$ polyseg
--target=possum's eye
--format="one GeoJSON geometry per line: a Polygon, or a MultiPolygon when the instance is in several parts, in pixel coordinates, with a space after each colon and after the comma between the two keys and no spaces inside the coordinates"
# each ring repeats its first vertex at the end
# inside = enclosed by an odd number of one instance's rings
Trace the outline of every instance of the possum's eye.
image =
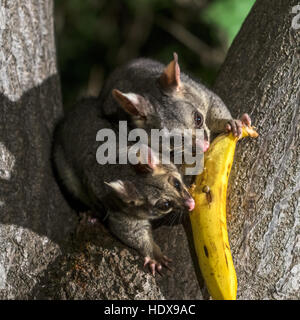
{"type": "Polygon", "coordinates": [[[176,178],[173,178],[172,176],[171,181],[169,180],[174,187],[175,187],[178,192],[180,192],[182,188],[181,186],[181,182],[176,178]]]}
{"type": "Polygon", "coordinates": [[[167,213],[171,211],[172,209],[172,203],[171,201],[163,200],[158,200],[156,204],[155,203],[155,208],[164,213],[167,213]]]}
{"type": "Polygon", "coordinates": [[[200,113],[196,111],[194,114],[194,119],[196,128],[201,128],[203,125],[203,119],[204,121],[202,114],[200,114],[200,113]]]}

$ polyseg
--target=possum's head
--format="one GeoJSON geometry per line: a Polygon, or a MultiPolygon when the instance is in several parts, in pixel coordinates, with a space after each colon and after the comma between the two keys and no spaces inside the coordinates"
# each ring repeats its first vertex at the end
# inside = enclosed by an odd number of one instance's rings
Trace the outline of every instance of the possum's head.
{"type": "MultiPolygon", "coordinates": [[[[181,131],[185,129],[191,129],[195,138],[194,140],[202,151],[206,152],[209,146],[210,135],[210,131],[207,125],[207,116],[209,108],[212,102],[213,93],[202,85],[192,80],[185,74],[180,72],[177,54],[174,52],[174,59],[164,68],[162,67],[160,73],[150,78],[144,90],[143,84],[132,86],[138,88],[130,92],[122,92],[117,88],[112,89],[112,94],[115,100],[131,117],[136,126],[147,130],[148,131],[154,128],[159,129],[167,128],[170,132],[175,129],[181,131]],[[204,138],[200,141],[196,139],[196,129],[203,129],[204,138]]],[[[140,81],[137,77],[136,82],[140,81]]]]}
{"type": "Polygon", "coordinates": [[[181,175],[175,165],[171,164],[161,164],[158,158],[152,150],[147,147],[149,151],[147,158],[141,160],[138,164],[133,166],[135,173],[130,180],[123,181],[119,180],[106,183],[117,197],[119,201],[118,209],[130,215],[143,219],[148,219],[150,220],[159,218],[171,212],[178,213],[182,213],[190,211],[194,209],[195,203],[182,180],[181,175]]]}

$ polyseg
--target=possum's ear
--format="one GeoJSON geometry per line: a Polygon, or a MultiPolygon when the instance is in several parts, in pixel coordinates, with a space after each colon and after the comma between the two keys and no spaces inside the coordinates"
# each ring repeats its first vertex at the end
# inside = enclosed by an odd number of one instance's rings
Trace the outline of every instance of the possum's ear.
{"type": "Polygon", "coordinates": [[[112,94],[114,98],[123,109],[128,113],[133,116],[136,116],[142,118],[146,118],[147,114],[149,113],[149,109],[150,105],[149,104],[141,95],[133,93],[123,93],[117,89],[113,89],[112,94]]]}
{"type": "Polygon", "coordinates": [[[176,53],[174,52],[173,54],[174,58],[167,66],[164,70],[159,79],[159,82],[163,88],[169,90],[167,89],[179,90],[181,84],[180,77],[180,69],[178,61],[178,57],[176,53]]]}
{"type": "Polygon", "coordinates": [[[138,162],[134,167],[137,172],[146,173],[148,172],[153,173],[159,173],[157,172],[161,170],[159,165],[160,163],[158,155],[152,150],[149,146],[142,144],[139,149],[138,154],[138,162]]]}
{"type": "Polygon", "coordinates": [[[141,205],[143,202],[141,197],[138,191],[132,182],[128,181],[116,180],[117,181],[108,182],[110,183],[105,182],[106,185],[111,188],[116,195],[124,202],[127,204],[134,205],[141,205]]]}

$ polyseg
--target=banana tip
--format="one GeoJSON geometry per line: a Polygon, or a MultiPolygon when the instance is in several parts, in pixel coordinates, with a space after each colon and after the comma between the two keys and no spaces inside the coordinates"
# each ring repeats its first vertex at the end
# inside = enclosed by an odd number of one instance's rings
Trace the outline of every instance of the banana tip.
{"type": "Polygon", "coordinates": [[[243,134],[244,132],[243,136],[249,136],[253,138],[255,138],[259,136],[258,132],[254,129],[257,129],[253,126],[244,126],[243,129],[243,134]]]}

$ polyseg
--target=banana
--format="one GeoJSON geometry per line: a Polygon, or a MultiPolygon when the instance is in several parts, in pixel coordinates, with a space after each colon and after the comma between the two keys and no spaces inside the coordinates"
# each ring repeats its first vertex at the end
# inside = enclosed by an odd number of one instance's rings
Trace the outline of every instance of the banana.
{"type": "Polygon", "coordinates": [[[196,178],[195,187],[190,189],[195,201],[195,208],[190,215],[194,243],[199,265],[208,290],[213,299],[222,300],[236,300],[237,290],[237,279],[229,245],[226,221],[226,196],[228,180],[235,153],[236,144],[239,139],[248,136],[257,137],[258,135],[254,128],[244,126],[240,138],[234,137],[232,133],[219,135],[212,143],[204,158],[204,171],[196,178]]]}

